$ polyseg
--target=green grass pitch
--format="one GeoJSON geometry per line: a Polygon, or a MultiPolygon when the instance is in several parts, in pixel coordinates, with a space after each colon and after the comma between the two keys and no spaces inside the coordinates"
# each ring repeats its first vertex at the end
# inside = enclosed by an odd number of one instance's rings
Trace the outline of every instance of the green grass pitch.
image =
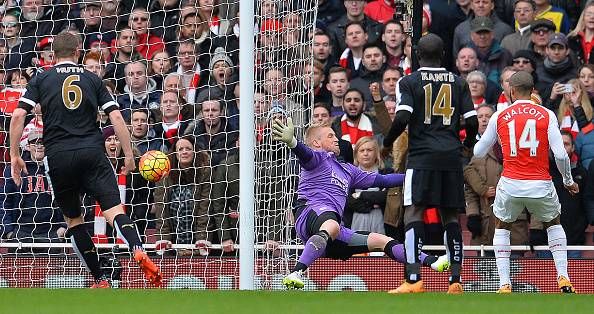
{"type": "Polygon", "coordinates": [[[500,314],[517,313],[591,313],[594,306],[594,295],[528,294],[498,295],[494,294],[472,293],[451,296],[441,293],[432,293],[409,295],[391,295],[380,292],[327,292],[215,291],[165,290],[144,290],[36,289],[0,289],[0,313],[146,313],[172,313],[176,314],[195,313],[222,313],[226,314],[247,313],[265,314],[270,313],[321,313],[325,314],[340,313],[374,314],[379,313],[432,313],[496,313],[500,314]]]}

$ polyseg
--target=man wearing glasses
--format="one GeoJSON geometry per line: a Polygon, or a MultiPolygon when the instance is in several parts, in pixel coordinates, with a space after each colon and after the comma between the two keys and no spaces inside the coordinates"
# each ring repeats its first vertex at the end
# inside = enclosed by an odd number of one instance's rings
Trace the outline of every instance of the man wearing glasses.
{"type": "Polygon", "coordinates": [[[155,52],[164,50],[165,46],[162,39],[150,33],[149,28],[150,27],[149,14],[147,10],[143,8],[137,8],[132,11],[128,21],[128,24],[132,30],[136,32],[138,43],[135,50],[146,59],[150,59],[155,52]]]}
{"type": "Polygon", "coordinates": [[[515,32],[505,36],[501,42],[502,47],[508,50],[513,55],[519,50],[524,49],[528,49],[530,42],[531,33],[530,28],[530,24],[535,18],[536,5],[533,0],[515,0],[514,5],[514,18],[516,22],[515,27],[515,32]]]}
{"type": "Polygon", "coordinates": [[[539,61],[543,61],[546,53],[546,48],[549,40],[549,36],[554,33],[555,27],[554,23],[549,20],[545,19],[537,19],[531,23],[530,29],[531,31],[531,43],[528,48],[534,52],[539,61]]]}
{"type": "Polygon", "coordinates": [[[7,46],[8,50],[4,64],[6,70],[8,71],[21,68],[27,68],[31,66],[31,61],[34,55],[34,42],[20,37],[21,28],[17,18],[13,15],[5,15],[2,19],[2,24],[0,24],[1,31],[7,46]]]}

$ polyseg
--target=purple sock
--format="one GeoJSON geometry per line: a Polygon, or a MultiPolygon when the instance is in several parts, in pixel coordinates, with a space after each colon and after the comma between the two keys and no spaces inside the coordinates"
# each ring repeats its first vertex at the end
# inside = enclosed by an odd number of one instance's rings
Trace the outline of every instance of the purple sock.
{"type": "Polygon", "coordinates": [[[317,259],[324,255],[327,242],[324,238],[318,235],[314,235],[306,242],[305,247],[302,253],[299,258],[298,262],[308,267],[317,259]]]}
{"type": "MultiPolygon", "coordinates": [[[[406,263],[406,259],[404,249],[404,245],[402,244],[393,244],[391,248],[391,254],[387,254],[396,261],[400,263],[405,264],[406,263]]],[[[428,255],[423,252],[421,252],[420,257],[420,261],[424,266],[424,262],[428,255]]],[[[390,246],[390,242],[389,244],[386,246],[390,246]]]]}

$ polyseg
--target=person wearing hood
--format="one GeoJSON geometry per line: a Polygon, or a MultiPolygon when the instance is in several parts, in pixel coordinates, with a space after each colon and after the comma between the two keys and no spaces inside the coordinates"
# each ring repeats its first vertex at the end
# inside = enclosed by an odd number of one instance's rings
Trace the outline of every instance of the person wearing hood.
{"type": "Polygon", "coordinates": [[[569,56],[570,51],[568,47],[568,42],[566,36],[561,33],[555,33],[549,39],[545,52],[545,58],[543,63],[538,65],[536,72],[538,79],[535,86],[543,100],[543,105],[551,110],[556,111],[563,95],[564,83],[577,76],[577,68],[569,56]]]}
{"type": "Polygon", "coordinates": [[[156,85],[155,81],[147,76],[147,67],[145,63],[141,61],[134,61],[125,66],[125,75],[126,85],[124,88],[124,94],[116,98],[125,121],[130,119],[131,111],[135,109],[144,109],[148,110],[159,109],[160,92],[156,90],[156,85]]]}
{"type": "Polygon", "coordinates": [[[363,92],[364,99],[366,99],[366,109],[369,110],[373,107],[373,103],[369,88],[370,84],[376,82],[382,82],[382,76],[387,66],[386,63],[386,57],[383,51],[379,45],[369,43],[364,46],[363,51],[362,66],[359,72],[359,76],[353,79],[350,83],[350,87],[351,87],[363,92]]]}
{"type": "Polygon", "coordinates": [[[211,95],[216,95],[215,97],[221,98],[226,102],[225,115],[234,127],[239,128],[239,111],[234,92],[235,86],[238,82],[238,77],[235,73],[235,69],[234,64],[223,47],[217,47],[210,61],[209,66],[210,74],[207,80],[207,84],[198,93],[197,100],[205,99],[211,95]]]}

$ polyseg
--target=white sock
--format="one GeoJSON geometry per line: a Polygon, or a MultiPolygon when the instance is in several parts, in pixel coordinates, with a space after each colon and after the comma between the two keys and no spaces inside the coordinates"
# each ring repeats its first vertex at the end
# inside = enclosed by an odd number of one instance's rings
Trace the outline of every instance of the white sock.
{"type": "Polygon", "coordinates": [[[567,241],[565,232],[561,225],[555,225],[548,228],[547,231],[549,247],[553,257],[555,264],[557,272],[558,277],[563,276],[569,280],[567,269],[567,241]]]}
{"type": "Polygon", "coordinates": [[[510,236],[511,232],[509,230],[501,229],[495,229],[493,241],[494,250],[495,250],[496,263],[500,281],[500,287],[506,284],[511,284],[510,275],[510,257],[511,253],[510,242],[510,236]]]}

